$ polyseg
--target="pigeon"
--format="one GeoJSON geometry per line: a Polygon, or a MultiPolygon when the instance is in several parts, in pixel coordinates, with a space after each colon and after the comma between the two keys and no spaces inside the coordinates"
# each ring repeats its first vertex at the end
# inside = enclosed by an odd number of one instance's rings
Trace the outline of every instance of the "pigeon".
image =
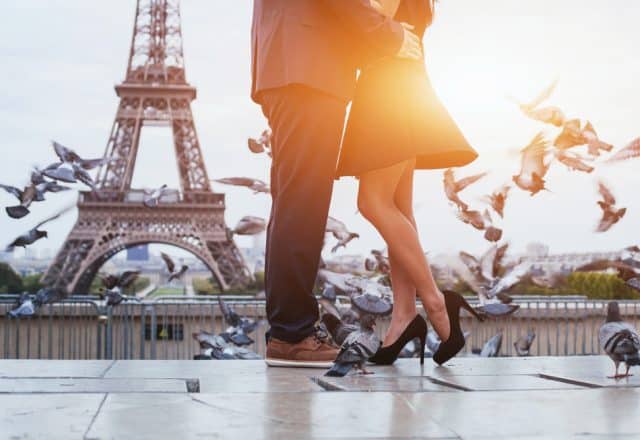
{"type": "Polygon", "coordinates": [[[375,249],[370,251],[373,258],[368,257],[365,260],[365,268],[367,271],[376,272],[383,274],[389,274],[391,269],[389,259],[390,258],[384,255],[383,251],[375,250],[375,249]]]}
{"type": "Polygon", "coordinates": [[[554,153],[557,160],[566,166],[569,170],[573,170],[588,173],[592,173],[595,168],[584,162],[589,159],[584,158],[577,154],[562,150],[556,150],[554,153]]]}
{"type": "Polygon", "coordinates": [[[489,173],[482,173],[470,176],[456,181],[453,169],[448,169],[444,172],[444,176],[443,180],[445,193],[448,199],[456,205],[460,210],[464,211],[468,210],[468,205],[459,198],[458,194],[469,186],[486,176],[489,173]]]}
{"type": "Polygon", "coordinates": [[[177,195],[178,191],[176,190],[168,189],[168,185],[164,184],[157,189],[149,190],[144,190],[143,204],[148,208],[154,208],[158,206],[162,198],[169,195],[177,195]]]}
{"type": "Polygon", "coordinates": [[[45,286],[37,291],[33,300],[34,305],[37,307],[41,307],[42,305],[55,303],[60,301],[68,296],[67,292],[66,292],[61,288],[57,287],[45,286]]]}
{"type": "Polygon", "coordinates": [[[479,259],[465,252],[460,252],[458,260],[451,260],[450,265],[455,273],[477,294],[481,305],[475,309],[486,315],[493,316],[502,316],[515,312],[520,307],[509,303],[513,301],[505,292],[531,272],[531,264],[525,261],[506,268],[501,264],[509,245],[505,244],[501,246],[493,245],[479,259]]]}
{"type": "MultiPolygon", "coordinates": [[[[441,343],[441,339],[436,332],[428,332],[427,335],[425,348],[425,352],[429,352],[432,356],[438,350],[441,343]]],[[[468,331],[464,331],[462,335],[466,341],[471,334],[472,333],[468,331]]]]}
{"type": "Polygon", "coordinates": [[[270,194],[270,188],[268,184],[260,180],[251,178],[241,177],[232,177],[230,178],[225,178],[212,180],[215,182],[227,185],[239,186],[246,187],[253,191],[255,194],[260,193],[270,194]]]}
{"type": "Polygon", "coordinates": [[[351,299],[352,306],[358,311],[360,315],[367,314],[378,316],[386,316],[391,314],[393,309],[392,305],[385,297],[376,295],[369,293],[364,293],[362,294],[353,296],[351,299]]]}
{"type": "Polygon", "coordinates": [[[326,228],[326,232],[333,234],[334,238],[338,239],[338,243],[330,250],[333,254],[341,247],[346,247],[347,244],[354,239],[359,238],[359,234],[348,231],[344,223],[330,216],[329,215],[327,222],[326,228]]]}
{"type": "Polygon", "coordinates": [[[337,317],[330,313],[325,313],[327,314],[323,314],[321,320],[333,340],[337,345],[341,346],[349,335],[359,329],[358,325],[351,324],[347,324],[341,321],[339,317],[337,317]]]}
{"type": "Polygon", "coordinates": [[[530,352],[530,349],[535,338],[535,333],[532,329],[527,332],[527,334],[520,337],[515,341],[513,345],[517,355],[521,357],[529,356],[530,352]]]}
{"type": "Polygon", "coordinates": [[[202,330],[192,333],[192,337],[199,343],[200,348],[205,350],[205,359],[227,360],[236,359],[231,354],[223,352],[227,345],[223,338],[202,330]]]}
{"type": "Polygon", "coordinates": [[[140,274],[140,271],[125,271],[119,275],[99,275],[103,285],[99,293],[99,294],[102,299],[106,299],[106,306],[114,306],[118,305],[124,301],[133,300],[140,300],[134,297],[130,297],[123,294],[124,289],[130,287],[140,274]]]}
{"type": "Polygon", "coordinates": [[[38,193],[37,186],[34,184],[27,186],[22,190],[12,186],[0,184],[0,188],[13,195],[19,200],[20,204],[16,206],[11,206],[4,208],[9,216],[14,219],[19,219],[24,217],[30,213],[29,208],[32,203],[36,200],[38,193]]]}
{"type": "Polygon", "coordinates": [[[179,269],[175,264],[172,258],[167,254],[161,251],[161,257],[165,263],[166,266],[169,273],[168,282],[169,283],[175,279],[181,279],[184,274],[185,274],[190,267],[186,265],[182,265],[179,269]]]}
{"type": "Polygon", "coordinates": [[[420,348],[419,338],[415,338],[408,342],[402,349],[398,355],[398,358],[413,358],[419,355],[420,348]]]}
{"type": "Polygon", "coordinates": [[[548,148],[549,144],[542,133],[538,133],[527,146],[521,152],[521,169],[520,174],[513,176],[513,180],[516,185],[525,191],[529,191],[532,196],[543,190],[546,190],[544,178],[552,161],[545,162],[545,157],[549,150],[548,148]]]}
{"type": "Polygon", "coordinates": [[[501,303],[489,303],[477,306],[475,309],[480,315],[498,317],[502,317],[510,315],[517,311],[521,306],[514,304],[506,304],[499,302],[501,303]]]}
{"type": "Polygon", "coordinates": [[[630,376],[629,371],[630,367],[640,365],[640,337],[636,328],[622,320],[620,312],[619,305],[615,300],[608,304],[606,322],[600,327],[599,334],[599,338],[600,346],[604,351],[613,361],[615,365],[615,374],[609,378],[619,379],[630,376]],[[626,374],[618,374],[619,364],[624,362],[626,366],[626,374]]]}
{"type": "Polygon", "coordinates": [[[252,216],[245,216],[238,222],[236,226],[231,232],[236,235],[242,235],[247,236],[260,234],[266,230],[266,222],[263,218],[252,216]]]}
{"type": "Polygon", "coordinates": [[[317,275],[318,282],[325,287],[331,286],[335,289],[337,293],[348,296],[358,291],[357,288],[352,283],[348,283],[356,277],[351,274],[346,274],[334,272],[327,269],[319,269],[317,275]]]}
{"type": "Polygon", "coordinates": [[[55,141],[52,141],[54,151],[62,163],[66,163],[73,164],[85,170],[91,170],[109,162],[114,159],[107,158],[89,159],[84,159],[71,149],[64,146],[55,141]]]}
{"type": "Polygon", "coordinates": [[[7,315],[12,318],[25,317],[29,317],[35,315],[36,307],[31,298],[28,292],[23,292],[18,298],[15,307],[7,312],[7,315]]]}
{"type": "Polygon", "coordinates": [[[503,337],[502,331],[500,331],[486,342],[481,351],[480,354],[481,357],[497,357],[500,351],[503,337]]]}
{"type": "Polygon", "coordinates": [[[615,270],[618,277],[626,283],[630,287],[640,292],[640,270],[620,260],[598,260],[576,268],[576,272],[597,272],[611,270],[615,270]]]}
{"type": "Polygon", "coordinates": [[[15,239],[7,246],[6,251],[11,252],[14,248],[19,247],[25,248],[30,245],[43,238],[49,237],[47,231],[41,230],[39,228],[47,223],[57,219],[74,207],[67,207],[54,215],[44,220],[28,231],[15,239]]]}
{"type": "Polygon", "coordinates": [[[504,185],[496,191],[489,195],[485,197],[494,211],[502,218],[504,217],[504,209],[506,200],[509,192],[511,188],[509,185],[504,185]]]}
{"type": "Polygon", "coordinates": [[[249,138],[248,141],[248,146],[250,151],[255,154],[266,153],[270,157],[272,157],[272,150],[271,143],[272,133],[270,129],[267,129],[262,132],[261,136],[257,139],[249,138]]]}
{"type": "Polygon", "coordinates": [[[372,315],[364,315],[361,319],[360,324],[360,328],[346,337],[334,362],[334,364],[325,374],[325,376],[334,377],[343,377],[355,368],[365,374],[372,374],[366,370],[364,366],[367,360],[377,352],[381,345],[381,342],[374,330],[375,322],[375,317],[372,315]]]}
{"type": "Polygon", "coordinates": [[[640,157],[640,137],[630,142],[630,143],[612,155],[606,162],[618,162],[640,157]]]}
{"type": "Polygon", "coordinates": [[[476,229],[485,232],[484,237],[487,241],[495,243],[502,239],[503,231],[493,225],[493,220],[488,210],[486,210],[482,213],[474,210],[459,210],[456,214],[459,220],[474,227],[476,229]]]}
{"type": "Polygon", "coordinates": [[[335,303],[338,293],[335,288],[334,286],[329,285],[324,287],[321,294],[321,298],[325,299],[333,303],[335,303]]]}
{"type": "Polygon", "coordinates": [[[247,336],[255,331],[259,324],[259,322],[255,320],[241,316],[236,312],[234,308],[229,305],[223,300],[221,296],[218,296],[218,303],[226,324],[229,326],[224,333],[229,341],[239,346],[249,345],[255,342],[247,336]]]}
{"type": "Polygon", "coordinates": [[[601,233],[607,231],[622,219],[626,213],[626,208],[615,208],[616,200],[611,191],[604,183],[599,182],[598,186],[600,195],[603,197],[603,200],[597,202],[603,212],[602,217],[595,231],[601,233]]]}
{"type": "Polygon", "coordinates": [[[532,101],[528,103],[518,103],[521,111],[528,117],[534,120],[560,127],[564,123],[565,119],[564,113],[559,108],[554,106],[540,107],[540,105],[550,97],[557,85],[558,80],[556,80],[546,88],[532,101]]]}
{"type": "Polygon", "coordinates": [[[600,140],[592,124],[588,121],[583,125],[579,119],[572,119],[564,123],[562,131],[554,141],[554,146],[563,150],[578,146],[587,145],[588,149],[588,153],[592,156],[599,156],[601,150],[609,152],[613,149],[612,145],[600,140]]]}

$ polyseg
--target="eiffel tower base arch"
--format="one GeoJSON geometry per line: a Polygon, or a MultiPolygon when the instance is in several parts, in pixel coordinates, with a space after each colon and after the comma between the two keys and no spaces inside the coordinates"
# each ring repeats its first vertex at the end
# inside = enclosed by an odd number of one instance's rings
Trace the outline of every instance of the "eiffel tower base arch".
{"type": "Polygon", "coordinates": [[[173,245],[191,253],[202,261],[210,270],[222,290],[244,286],[253,279],[239,250],[231,239],[224,222],[224,195],[215,193],[190,194],[191,199],[161,203],[157,208],[147,208],[141,203],[142,193],[132,191],[126,194],[102,193],[81,193],[78,205],[79,216],[64,245],[48,269],[43,279],[44,283],[62,288],[71,294],[87,293],[93,279],[103,264],[120,251],[137,245],[155,243],[173,245]]]}

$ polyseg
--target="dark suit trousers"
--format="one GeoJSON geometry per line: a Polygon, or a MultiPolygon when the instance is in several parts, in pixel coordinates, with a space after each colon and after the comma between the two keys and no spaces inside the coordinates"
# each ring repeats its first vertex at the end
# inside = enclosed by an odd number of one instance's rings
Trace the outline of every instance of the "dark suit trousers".
{"type": "Polygon", "coordinates": [[[265,274],[265,280],[267,316],[271,327],[269,335],[294,344],[313,333],[318,316],[318,304],[312,292],[315,283],[325,231],[346,111],[346,103],[339,99],[304,86],[292,85],[263,92],[261,96],[262,108],[272,130],[272,155],[271,180],[272,208],[267,232],[265,274]]]}

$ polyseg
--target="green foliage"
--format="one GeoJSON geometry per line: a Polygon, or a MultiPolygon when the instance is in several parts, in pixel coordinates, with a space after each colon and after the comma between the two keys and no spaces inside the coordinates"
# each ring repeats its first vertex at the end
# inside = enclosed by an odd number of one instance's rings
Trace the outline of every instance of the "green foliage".
{"type": "Polygon", "coordinates": [[[213,283],[212,279],[202,278],[193,278],[192,285],[196,294],[199,295],[213,294],[219,287],[213,283]]]}
{"type": "Polygon", "coordinates": [[[614,274],[610,274],[593,272],[576,272],[569,275],[567,279],[567,283],[571,288],[580,293],[585,295],[590,299],[604,299],[608,300],[615,299],[634,299],[638,297],[631,288],[626,285],[624,281],[614,274]]]}
{"type": "Polygon", "coordinates": [[[0,263],[0,287],[6,289],[6,293],[21,293],[23,290],[23,283],[20,275],[15,272],[8,263],[0,263]]]}
{"type": "Polygon", "coordinates": [[[35,293],[39,290],[45,286],[41,282],[42,274],[31,274],[33,275],[28,275],[22,278],[23,290],[31,293],[35,293]]]}

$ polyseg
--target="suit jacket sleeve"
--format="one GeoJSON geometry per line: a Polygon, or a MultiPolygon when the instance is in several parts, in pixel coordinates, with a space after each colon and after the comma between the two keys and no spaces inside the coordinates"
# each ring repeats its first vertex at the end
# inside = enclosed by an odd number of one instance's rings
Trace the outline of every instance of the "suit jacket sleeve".
{"type": "Polygon", "coordinates": [[[396,54],[399,50],[402,44],[404,36],[404,30],[400,24],[381,14],[372,7],[368,0],[320,0],[350,29],[361,35],[366,42],[380,55],[385,56],[391,56],[396,54]]]}

